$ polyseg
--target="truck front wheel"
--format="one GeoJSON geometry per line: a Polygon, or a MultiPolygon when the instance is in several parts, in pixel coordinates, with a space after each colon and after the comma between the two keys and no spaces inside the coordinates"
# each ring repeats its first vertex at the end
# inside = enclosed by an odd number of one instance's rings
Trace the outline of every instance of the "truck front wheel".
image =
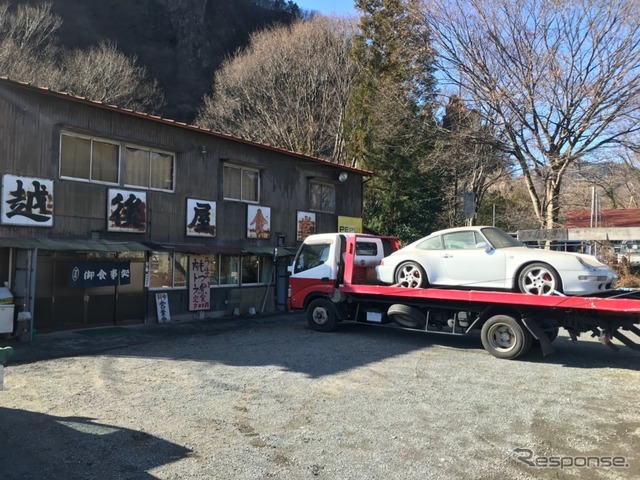
{"type": "Polygon", "coordinates": [[[334,330],[337,322],[336,313],[334,306],[328,299],[316,299],[311,302],[307,308],[307,319],[311,328],[316,331],[328,332],[334,330]]]}
{"type": "Polygon", "coordinates": [[[483,326],[481,332],[481,338],[484,348],[495,357],[505,359],[514,359],[527,352],[532,347],[533,337],[529,331],[515,318],[507,315],[495,315],[487,320],[483,326]]]}

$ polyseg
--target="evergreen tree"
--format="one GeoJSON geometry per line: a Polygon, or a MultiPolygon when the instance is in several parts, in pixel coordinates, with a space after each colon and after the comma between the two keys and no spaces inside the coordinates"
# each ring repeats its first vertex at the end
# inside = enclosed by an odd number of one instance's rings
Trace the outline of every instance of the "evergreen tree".
{"type": "Polygon", "coordinates": [[[352,53],[362,69],[349,102],[345,124],[347,157],[356,159],[359,166],[372,171],[374,175],[366,185],[363,216],[366,226],[382,234],[393,234],[408,242],[428,233],[433,229],[438,210],[441,184],[429,169],[425,158],[432,145],[434,126],[432,111],[434,86],[432,63],[433,59],[429,33],[419,17],[418,0],[356,0],[356,6],[363,12],[360,23],[360,34],[355,37],[352,53]]]}

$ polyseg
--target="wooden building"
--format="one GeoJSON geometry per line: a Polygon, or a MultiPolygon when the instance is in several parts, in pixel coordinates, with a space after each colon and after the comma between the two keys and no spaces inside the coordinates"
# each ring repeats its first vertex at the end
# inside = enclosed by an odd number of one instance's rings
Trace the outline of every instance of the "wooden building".
{"type": "Polygon", "coordinates": [[[10,287],[16,309],[39,331],[238,315],[284,310],[287,289],[286,268],[288,258],[305,235],[361,227],[363,177],[367,172],[170,120],[80,98],[0,77],[0,172],[3,178],[0,211],[0,283],[10,287]]]}

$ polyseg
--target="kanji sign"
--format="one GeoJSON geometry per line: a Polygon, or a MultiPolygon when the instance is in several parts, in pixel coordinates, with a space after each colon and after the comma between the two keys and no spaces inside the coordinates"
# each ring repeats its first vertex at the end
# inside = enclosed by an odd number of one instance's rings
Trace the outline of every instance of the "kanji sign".
{"type": "Polygon", "coordinates": [[[130,276],[131,272],[130,267],[130,262],[75,262],[71,264],[69,275],[69,287],[97,287],[104,286],[125,285],[130,284],[130,276]]]}
{"type": "Polygon", "coordinates": [[[187,220],[186,231],[186,236],[195,236],[216,237],[216,202],[213,201],[199,200],[188,198],[187,203],[186,222],[187,220]]]}
{"type": "Polygon", "coordinates": [[[107,231],[139,233],[144,233],[146,230],[146,192],[132,191],[113,189],[109,189],[108,194],[107,217],[107,231]]]}
{"type": "Polygon", "coordinates": [[[7,225],[36,226],[53,227],[53,180],[38,178],[7,175],[3,175],[2,184],[1,223],[7,225]]]}
{"type": "Polygon", "coordinates": [[[156,302],[158,321],[160,323],[170,322],[170,315],[168,294],[164,292],[162,293],[156,293],[156,302]]]}
{"type": "Polygon", "coordinates": [[[189,311],[210,310],[211,263],[212,264],[210,257],[203,255],[195,255],[189,257],[189,311]]]}

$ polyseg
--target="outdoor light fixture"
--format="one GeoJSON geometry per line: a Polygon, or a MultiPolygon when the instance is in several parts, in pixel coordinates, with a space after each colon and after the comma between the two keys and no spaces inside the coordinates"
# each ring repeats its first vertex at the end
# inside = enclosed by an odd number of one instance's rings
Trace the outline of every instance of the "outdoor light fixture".
{"type": "Polygon", "coordinates": [[[343,183],[346,182],[346,181],[348,177],[348,173],[346,172],[341,172],[338,177],[338,180],[343,183]]]}

